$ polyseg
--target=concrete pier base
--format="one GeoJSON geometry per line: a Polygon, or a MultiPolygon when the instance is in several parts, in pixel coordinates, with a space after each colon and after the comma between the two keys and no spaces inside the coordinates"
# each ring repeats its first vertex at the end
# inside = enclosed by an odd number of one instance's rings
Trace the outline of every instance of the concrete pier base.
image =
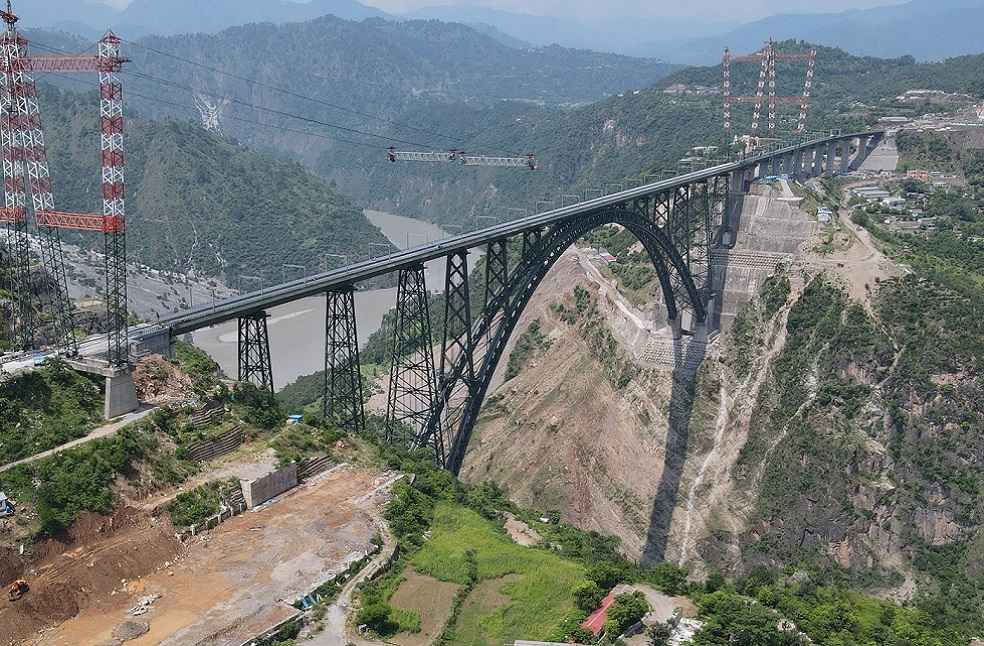
{"type": "Polygon", "coordinates": [[[144,337],[140,341],[133,343],[131,348],[133,356],[139,358],[151,354],[158,354],[170,359],[173,359],[174,340],[171,336],[169,330],[163,330],[151,336],[144,337]]]}
{"type": "Polygon", "coordinates": [[[668,319],[668,325],[672,331],[673,338],[678,340],[682,338],[683,335],[682,330],[682,324],[681,317],[677,317],[672,319],[668,319]]]}
{"type": "Polygon", "coordinates": [[[116,374],[108,374],[106,378],[104,412],[104,417],[108,420],[134,411],[140,408],[131,371],[127,368],[120,371],[116,374]]]}

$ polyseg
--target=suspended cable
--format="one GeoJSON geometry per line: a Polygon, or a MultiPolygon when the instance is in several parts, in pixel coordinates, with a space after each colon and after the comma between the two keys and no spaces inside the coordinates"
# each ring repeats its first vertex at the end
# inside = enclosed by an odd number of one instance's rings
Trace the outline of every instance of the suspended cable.
{"type": "MultiPolygon", "coordinates": [[[[355,141],[336,136],[308,130],[296,129],[281,125],[265,123],[231,115],[225,115],[223,118],[254,126],[262,127],[274,130],[296,134],[301,134],[345,144],[367,148],[379,151],[386,150],[381,145],[355,141]]],[[[145,95],[127,89],[124,93],[124,99],[137,98],[152,104],[161,104],[189,111],[193,110],[192,106],[145,95]]],[[[91,85],[82,79],[74,76],[51,72],[44,76],[52,76],[87,85],[91,85]]]]}
{"type": "Polygon", "coordinates": [[[465,142],[462,138],[423,128],[402,123],[383,117],[349,108],[321,99],[309,96],[281,87],[260,81],[215,67],[147,46],[134,41],[124,40],[125,43],[161,56],[168,57],[186,64],[195,66],[254,85],[282,93],[289,96],[316,103],[347,113],[382,122],[396,127],[431,135],[458,142],[465,142]]]}
{"type": "MultiPolygon", "coordinates": [[[[375,119],[392,125],[462,142],[466,139],[447,135],[434,131],[412,126],[367,113],[343,107],[324,100],[311,97],[214,67],[200,63],[132,41],[122,40],[126,43],[188,64],[193,65],[255,85],[266,88],[367,118],[375,119]]],[[[353,128],[298,115],[293,113],[257,105],[242,99],[226,97],[232,102],[246,107],[335,129],[350,133],[377,138],[393,143],[399,143],[432,150],[434,145],[376,134],[353,128]]],[[[123,72],[147,80],[174,87],[193,94],[200,93],[194,88],[145,73],[128,70],[123,72]]],[[[70,55],[70,53],[55,47],[32,41],[31,44],[55,53],[70,55]]],[[[509,155],[517,155],[516,151],[493,147],[492,150],[509,155]]],[[[479,134],[492,130],[494,126],[481,130],[479,134]]],[[[234,120],[243,121],[232,117],[226,117],[234,120]]],[[[473,139],[475,135],[469,135],[469,139],[473,139]]]]}
{"type": "MultiPolygon", "coordinates": [[[[429,144],[377,134],[291,113],[286,111],[260,106],[236,97],[223,97],[234,103],[252,109],[338,130],[349,133],[371,137],[394,143],[398,143],[425,148],[431,148],[429,144]]],[[[133,70],[124,70],[124,74],[150,81],[182,90],[194,95],[198,92],[192,87],[133,70]]]]}

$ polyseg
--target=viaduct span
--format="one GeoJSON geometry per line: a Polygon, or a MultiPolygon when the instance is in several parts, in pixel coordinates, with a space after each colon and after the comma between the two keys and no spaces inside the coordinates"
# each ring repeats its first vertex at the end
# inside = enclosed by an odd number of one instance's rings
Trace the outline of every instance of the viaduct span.
{"type": "Polygon", "coordinates": [[[267,309],[313,295],[326,294],[324,413],[350,432],[362,432],[365,420],[356,331],[354,293],[356,283],[384,274],[399,272],[396,329],[390,371],[387,413],[388,438],[415,447],[431,447],[438,462],[457,474],[493,375],[521,313],[555,261],[580,237],[603,225],[617,222],[640,240],[658,275],[669,322],[675,337],[708,331],[719,296],[714,290],[712,255],[735,245],[743,199],[754,179],[770,176],[812,177],[842,173],[858,167],[885,134],[881,130],[803,138],[725,163],[599,197],[581,196],[584,200],[541,213],[201,307],[130,331],[134,350],[166,352],[176,336],[227,321],[238,320],[239,379],[272,389],[272,370],[266,323],[267,309]],[[423,263],[441,259],[446,263],[444,323],[440,339],[433,338],[423,263]],[[485,249],[484,289],[478,294],[469,292],[469,249],[485,249]]]}

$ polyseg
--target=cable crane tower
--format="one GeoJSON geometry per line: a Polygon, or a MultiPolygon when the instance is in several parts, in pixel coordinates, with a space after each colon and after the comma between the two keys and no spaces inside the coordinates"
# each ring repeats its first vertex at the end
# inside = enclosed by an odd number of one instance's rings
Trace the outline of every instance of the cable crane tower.
{"type": "Polygon", "coordinates": [[[390,146],[387,150],[387,157],[390,162],[404,161],[448,163],[457,161],[466,166],[510,167],[537,170],[536,156],[532,154],[516,157],[504,157],[471,155],[461,150],[452,150],[444,152],[399,151],[390,146]]]}
{"type": "Polygon", "coordinates": [[[96,55],[28,56],[28,40],[17,32],[18,17],[7,0],[5,10],[0,10],[0,17],[7,26],[0,36],[0,150],[2,155],[5,205],[0,211],[0,223],[7,224],[10,254],[17,296],[16,330],[18,342],[25,351],[36,347],[37,326],[33,314],[29,220],[33,220],[40,243],[43,270],[54,284],[53,295],[47,309],[54,320],[59,338],[67,354],[76,355],[78,350],[71,300],[68,295],[65,264],[60,235],[61,229],[102,233],[104,240],[105,268],[105,294],[108,319],[108,362],[114,365],[124,365],[128,358],[123,118],[122,86],[119,74],[126,60],[120,54],[121,39],[110,31],[100,40],[96,55]],[[71,213],[55,210],[51,180],[36,84],[31,72],[98,73],[100,97],[100,143],[102,214],[71,213]]]}
{"type": "Polygon", "coordinates": [[[753,104],[753,114],[750,134],[757,135],[762,118],[762,106],[766,103],[768,111],[768,136],[773,136],[777,130],[778,104],[798,104],[800,110],[796,132],[801,133],[805,131],[815,73],[816,48],[804,53],[784,53],[777,50],[775,41],[770,39],[761,50],[747,55],[733,56],[729,49],[725,49],[722,59],[722,85],[724,128],[729,133],[732,128],[732,105],[737,104],[753,104]],[[797,96],[777,96],[776,61],[806,61],[806,76],[802,94],[797,96]],[[757,63],[760,70],[756,93],[750,96],[732,94],[732,63],[757,63]]]}
{"type": "Polygon", "coordinates": [[[213,132],[222,135],[221,120],[221,115],[225,108],[230,103],[229,99],[223,99],[213,104],[206,95],[200,94],[195,94],[194,99],[195,105],[200,114],[203,129],[209,132],[213,132]]]}

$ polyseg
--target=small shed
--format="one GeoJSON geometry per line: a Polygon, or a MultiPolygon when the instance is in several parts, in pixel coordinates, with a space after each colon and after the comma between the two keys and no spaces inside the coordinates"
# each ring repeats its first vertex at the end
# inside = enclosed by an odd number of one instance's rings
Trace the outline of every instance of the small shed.
{"type": "Polygon", "coordinates": [[[0,492],[0,518],[12,516],[15,514],[15,508],[13,502],[8,498],[4,492],[0,492]]]}

